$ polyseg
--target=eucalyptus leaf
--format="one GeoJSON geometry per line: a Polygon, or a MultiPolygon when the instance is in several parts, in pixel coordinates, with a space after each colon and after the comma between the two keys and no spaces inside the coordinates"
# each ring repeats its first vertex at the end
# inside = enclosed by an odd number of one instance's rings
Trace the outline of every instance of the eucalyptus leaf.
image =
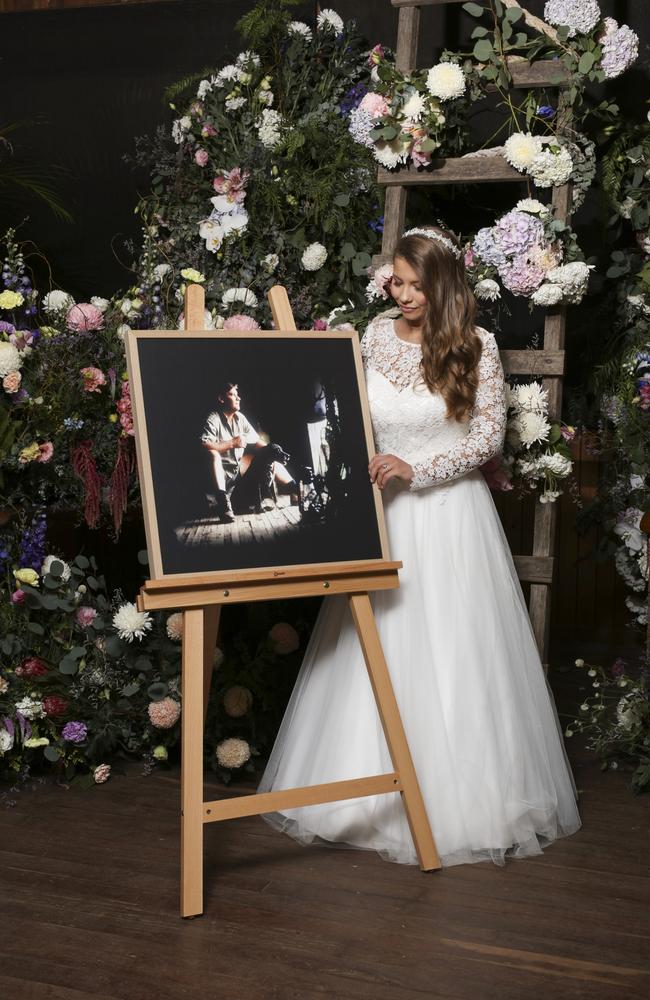
{"type": "Polygon", "coordinates": [[[139,550],[137,556],[139,564],[144,565],[149,565],[149,560],[148,553],[146,549],[141,549],[143,550],[139,550]]]}
{"type": "Polygon", "coordinates": [[[80,554],[75,557],[74,563],[81,569],[85,569],[89,567],[89,560],[85,556],[80,554]]]}
{"type": "Polygon", "coordinates": [[[473,53],[476,59],[481,62],[487,62],[494,57],[495,53],[492,43],[486,39],[479,39],[476,43],[473,50],[473,53]]]}
{"type": "Polygon", "coordinates": [[[33,634],[41,636],[44,635],[45,630],[39,623],[34,621],[27,622],[27,629],[33,634]]]}
{"type": "Polygon", "coordinates": [[[120,640],[118,636],[110,635],[104,641],[104,647],[107,655],[113,658],[118,658],[123,654],[124,648],[124,643],[120,640]]]}
{"type": "Polygon", "coordinates": [[[340,207],[346,207],[350,201],[350,197],[348,193],[343,192],[336,195],[334,199],[334,204],[340,207]]]}
{"type": "Polygon", "coordinates": [[[156,682],[147,687],[147,692],[151,699],[155,701],[161,700],[168,694],[168,685],[162,682],[156,682]]]}
{"type": "Polygon", "coordinates": [[[505,18],[507,22],[514,24],[518,22],[523,16],[523,11],[521,7],[516,7],[512,8],[508,8],[505,12],[505,18]]]}
{"type": "Polygon", "coordinates": [[[49,745],[45,746],[43,752],[46,759],[53,763],[57,762],[60,759],[61,755],[60,751],[55,746],[49,745]]]}
{"type": "Polygon", "coordinates": [[[72,675],[78,672],[78,663],[68,655],[66,655],[59,661],[58,668],[61,673],[68,675],[72,675]]]}
{"type": "Polygon", "coordinates": [[[478,4],[473,2],[468,2],[463,4],[463,10],[468,14],[473,17],[480,18],[484,12],[484,8],[478,4]]]}
{"type": "Polygon", "coordinates": [[[48,611],[52,611],[58,609],[59,605],[59,600],[55,595],[51,594],[45,594],[41,599],[41,606],[48,611]]]}

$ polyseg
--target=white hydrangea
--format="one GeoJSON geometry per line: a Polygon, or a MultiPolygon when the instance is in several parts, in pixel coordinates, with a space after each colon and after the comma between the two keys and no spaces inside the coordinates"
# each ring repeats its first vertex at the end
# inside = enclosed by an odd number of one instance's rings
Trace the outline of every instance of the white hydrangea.
{"type": "Polygon", "coordinates": [[[301,265],[305,271],[318,271],[324,264],[328,255],[327,249],[320,242],[313,242],[306,247],[301,258],[301,265]]]}
{"type": "Polygon", "coordinates": [[[300,37],[306,41],[311,41],[313,36],[311,28],[304,22],[300,21],[291,21],[287,28],[288,33],[291,35],[300,37]]]}
{"type": "Polygon", "coordinates": [[[43,309],[50,315],[69,310],[75,303],[73,298],[69,293],[56,289],[46,294],[43,299],[43,309]]]}
{"type": "Polygon", "coordinates": [[[565,301],[576,305],[581,301],[587,289],[590,271],[593,266],[577,260],[552,269],[546,275],[546,280],[551,283],[559,285],[562,289],[565,301]]]}
{"type": "Polygon", "coordinates": [[[517,132],[510,136],[504,144],[503,151],[504,157],[508,163],[520,172],[527,171],[536,157],[542,150],[542,139],[529,133],[521,133],[517,132]]]}
{"type": "Polygon", "coordinates": [[[562,287],[558,284],[545,282],[531,295],[531,300],[534,305],[546,308],[554,306],[558,304],[562,301],[564,295],[562,287]]]}
{"type": "Polygon", "coordinates": [[[479,281],[474,288],[475,295],[478,299],[486,301],[496,301],[501,296],[499,283],[494,280],[487,278],[479,281]]]}
{"type": "Polygon", "coordinates": [[[126,602],[120,606],[113,616],[112,623],[120,639],[131,642],[136,638],[142,639],[152,627],[153,623],[149,612],[140,612],[134,603],[126,602]]]}
{"type": "Polygon", "coordinates": [[[256,124],[260,140],[266,148],[272,149],[279,143],[281,136],[282,119],[280,113],[273,109],[265,108],[262,113],[256,124]]]}
{"type": "Polygon", "coordinates": [[[521,442],[525,447],[531,447],[533,444],[547,441],[550,433],[550,425],[546,418],[542,413],[533,411],[529,412],[523,412],[518,415],[515,422],[518,435],[521,442]]]}
{"type": "Polygon", "coordinates": [[[40,700],[29,696],[25,696],[19,701],[15,703],[15,707],[16,711],[20,712],[25,719],[34,719],[43,717],[44,713],[42,703],[40,700]]]}
{"type": "Polygon", "coordinates": [[[466,91],[466,80],[462,68],[453,62],[442,62],[431,68],[427,75],[426,86],[431,95],[443,101],[461,97],[466,91]]]}
{"type": "Polygon", "coordinates": [[[416,122],[421,118],[425,110],[425,101],[422,95],[415,90],[409,97],[402,107],[401,111],[404,118],[416,122]]]}
{"type": "Polygon", "coordinates": [[[515,206],[515,210],[535,215],[546,216],[550,214],[550,209],[537,199],[525,198],[519,201],[515,206]]]}
{"type": "Polygon", "coordinates": [[[43,577],[50,572],[53,563],[57,562],[62,566],[60,578],[63,582],[67,582],[70,578],[71,574],[71,570],[69,564],[55,555],[48,555],[45,558],[40,571],[41,576],[43,577]]]}
{"type": "Polygon", "coordinates": [[[344,30],[344,24],[343,20],[337,12],[330,8],[326,8],[319,13],[317,17],[317,26],[321,31],[331,30],[337,35],[341,34],[344,30]]]}
{"type": "Polygon", "coordinates": [[[548,402],[548,393],[538,381],[526,384],[518,385],[511,390],[511,399],[520,411],[535,412],[540,412],[546,414],[548,402]]]}
{"type": "Polygon", "coordinates": [[[250,289],[243,287],[231,287],[224,292],[222,296],[222,303],[225,307],[239,301],[244,305],[253,308],[257,307],[258,303],[257,297],[250,289]]]}
{"type": "Polygon", "coordinates": [[[565,184],[569,179],[573,170],[573,160],[568,150],[564,147],[555,147],[557,151],[546,148],[536,155],[528,170],[536,186],[543,188],[565,184]]]}
{"type": "Polygon", "coordinates": [[[367,110],[357,107],[350,112],[348,128],[355,141],[369,148],[374,147],[374,141],[370,137],[370,133],[374,126],[374,120],[367,110]]]}
{"type": "Polygon", "coordinates": [[[5,341],[0,341],[0,378],[3,378],[11,372],[17,371],[23,365],[23,360],[19,352],[15,346],[9,342],[5,341]]]}
{"type": "Polygon", "coordinates": [[[544,19],[549,23],[557,26],[561,25],[569,28],[568,36],[573,37],[576,33],[587,34],[593,30],[601,18],[601,11],[597,0],[547,0],[544,10],[544,19]]]}

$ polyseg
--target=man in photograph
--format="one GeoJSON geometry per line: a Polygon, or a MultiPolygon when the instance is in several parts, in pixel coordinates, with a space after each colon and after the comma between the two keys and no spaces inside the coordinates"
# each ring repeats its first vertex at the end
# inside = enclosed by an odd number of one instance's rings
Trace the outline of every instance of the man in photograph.
{"type": "Polygon", "coordinates": [[[298,486],[284,464],[290,459],[278,444],[264,442],[241,410],[241,400],[236,383],[224,382],[217,391],[217,409],[208,415],[201,439],[210,457],[216,493],[208,497],[209,505],[222,523],[234,523],[236,513],[261,512],[270,499],[274,481],[283,492],[298,495],[298,486]]]}

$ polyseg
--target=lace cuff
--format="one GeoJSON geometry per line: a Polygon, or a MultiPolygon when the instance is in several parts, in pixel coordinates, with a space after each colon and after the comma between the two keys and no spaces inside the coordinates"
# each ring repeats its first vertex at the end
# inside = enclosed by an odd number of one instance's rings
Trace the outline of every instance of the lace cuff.
{"type": "Polygon", "coordinates": [[[414,476],[409,489],[415,491],[456,479],[482,465],[500,451],[503,445],[506,423],[505,387],[503,371],[495,339],[492,335],[484,336],[482,354],[479,363],[479,381],[476,399],[469,421],[468,433],[447,451],[439,453],[413,465],[414,476]]]}

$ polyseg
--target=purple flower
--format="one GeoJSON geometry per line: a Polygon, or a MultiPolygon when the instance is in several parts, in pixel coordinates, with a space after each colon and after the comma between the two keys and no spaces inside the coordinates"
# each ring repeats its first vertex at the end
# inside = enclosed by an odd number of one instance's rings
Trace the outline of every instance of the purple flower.
{"type": "Polygon", "coordinates": [[[538,117],[545,119],[551,119],[555,116],[556,110],[551,106],[547,105],[543,105],[538,107],[536,113],[538,117]]]}
{"type": "Polygon", "coordinates": [[[10,334],[15,331],[15,327],[11,323],[1,320],[0,321],[0,333],[6,333],[10,334]]]}
{"type": "Polygon", "coordinates": [[[508,257],[524,253],[536,244],[542,244],[544,240],[544,230],[543,223],[537,218],[525,212],[513,210],[504,215],[493,228],[495,241],[508,257]]]}
{"type": "Polygon", "coordinates": [[[496,243],[494,229],[493,227],[484,227],[477,232],[472,249],[477,256],[485,263],[498,269],[505,265],[506,261],[506,256],[501,246],[496,243]]]}
{"type": "Polygon", "coordinates": [[[70,742],[77,744],[83,743],[87,737],[87,726],[82,722],[74,721],[70,721],[63,727],[62,734],[64,740],[70,742]]]}
{"type": "Polygon", "coordinates": [[[19,563],[20,567],[31,568],[39,572],[45,557],[45,541],[47,526],[45,510],[41,509],[36,512],[30,524],[24,532],[20,542],[19,563]]]}
{"type": "Polygon", "coordinates": [[[384,229],[384,215],[375,220],[371,220],[368,224],[369,228],[377,233],[383,233],[384,229]]]}
{"type": "Polygon", "coordinates": [[[363,98],[367,92],[367,87],[363,82],[359,82],[350,88],[344,95],[339,104],[339,109],[342,115],[348,116],[353,109],[357,108],[363,98]]]}
{"type": "Polygon", "coordinates": [[[504,286],[515,295],[530,296],[542,283],[545,273],[542,268],[530,262],[526,254],[520,254],[504,267],[499,270],[504,286]]]}

